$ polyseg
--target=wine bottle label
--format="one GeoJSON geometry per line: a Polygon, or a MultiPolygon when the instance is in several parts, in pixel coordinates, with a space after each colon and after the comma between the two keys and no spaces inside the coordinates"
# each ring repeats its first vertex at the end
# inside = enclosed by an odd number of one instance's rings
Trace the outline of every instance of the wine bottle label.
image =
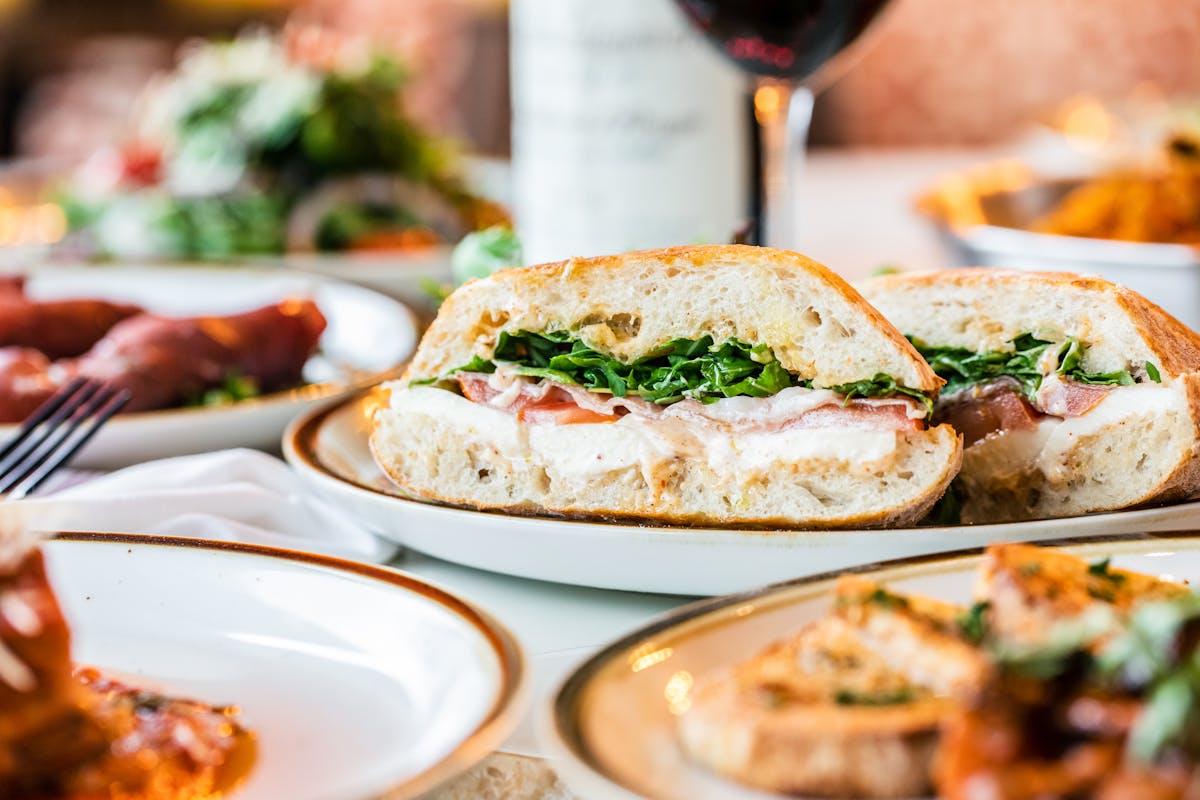
{"type": "Polygon", "coordinates": [[[670,0],[514,0],[511,7],[512,57],[514,213],[529,263],[681,244],[726,242],[747,216],[748,154],[744,79],[705,44],[670,0]]]}

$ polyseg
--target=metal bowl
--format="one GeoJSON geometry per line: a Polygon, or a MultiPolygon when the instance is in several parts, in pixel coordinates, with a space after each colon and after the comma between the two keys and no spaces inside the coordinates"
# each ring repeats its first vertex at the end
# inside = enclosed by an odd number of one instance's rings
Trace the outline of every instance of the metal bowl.
{"type": "Polygon", "coordinates": [[[981,168],[943,180],[918,200],[918,210],[931,221],[953,264],[1033,270],[1063,271],[1097,275],[1144,295],[1193,328],[1200,328],[1200,250],[1186,245],[1132,242],[1056,235],[1027,230],[1036,219],[1053,208],[1070,191],[1082,184],[1085,178],[1040,179],[1009,163],[981,168]]]}

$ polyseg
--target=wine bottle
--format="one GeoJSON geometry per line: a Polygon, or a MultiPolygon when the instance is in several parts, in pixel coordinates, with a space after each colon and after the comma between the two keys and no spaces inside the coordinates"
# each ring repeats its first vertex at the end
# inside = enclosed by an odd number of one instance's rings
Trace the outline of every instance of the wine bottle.
{"type": "Polygon", "coordinates": [[[744,85],[737,72],[706,47],[671,0],[513,0],[511,11],[514,215],[528,263],[670,245],[725,242],[745,222],[749,206],[749,136],[744,85]]]}

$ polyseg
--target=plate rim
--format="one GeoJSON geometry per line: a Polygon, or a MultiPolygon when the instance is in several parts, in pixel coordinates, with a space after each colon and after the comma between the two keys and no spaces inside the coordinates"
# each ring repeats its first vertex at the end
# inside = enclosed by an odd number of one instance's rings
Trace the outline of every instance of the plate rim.
{"type": "Polygon", "coordinates": [[[524,716],[530,700],[531,678],[528,658],[520,641],[507,626],[485,609],[436,583],[395,568],[299,550],[252,543],[145,534],[88,531],[52,533],[45,538],[47,542],[95,543],[120,546],[130,545],[237,554],[323,568],[386,584],[436,603],[470,625],[487,642],[499,665],[500,679],[492,704],[484,718],[452,751],[424,770],[380,791],[385,798],[415,798],[461,774],[498,749],[524,716]]]}
{"type": "MultiPolygon", "coordinates": [[[[360,291],[388,300],[404,318],[404,324],[412,333],[414,351],[398,363],[385,369],[367,372],[347,380],[330,380],[283,389],[241,400],[229,405],[174,407],[121,414],[110,421],[109,425],[125,423],[150,423],[171,418],[194,418],[200,415],[224,412],[234,409],[244,412],[262,408],[283,408],[290,404],[341,398],[360,392],[400,374],[412,359],[421,336],[418,314],[406,302],[369,287],[339,277],[282,266],[273,268],[250,264],[220,264],[155,262],[143,264],[129,263],[94,264],[35,264],[16,273],[28,277],[45,274],[55,275],[66,272],[147,272],[168,275],[225,275],[234,274],[250,279],[294,279],[334,287],[338,290],[360,291]]],[[[17,429],[21,423],[0,423],[0,435],[17,429]]]]}
{"type": "MultiPolygon", "coordinates": [[[[1167,505],[1097,512],[1065,517],[1022,521],[965,525],[894,528],[827,529],[710,527],[646,524],[575,519],[566,517],[509,514],[504,512],[464,508],[395,495],[338,474],[323,464],[317,454],[316,438],[321,428],[329,417],[380,388],[380,384],[347,393],[297,415],[285,429],[281,444],[285,460],[295,468],[302,468],[322,480],[330,481],[346,489],[403,505],[412,505],[433,513],[445,513],[452,521],[460,515],[518,521],[522,524],[541,527],[563,525],[586,530],[593,534],[612,535],[633,531],[646,536],[677,536],[687,533],[744,537],[758,536],[778,538],[808,534],[891,533],[917,535],[951,534],[965,530],[985,532],[1010,527],[1015,524],[1045,528],[1070,520],[1109,517],[1193,506],[1200,511],[1200,498],[1167,505]]],[[[1046,538],[1043,542],[1058,542],[1056,538],[1046,538]]]]}
{"type": "MultiPolygon", "coordinates": [[[[537,737],[562,772],[569,775],[568,786],[585,787],[588,793],[602,791],[605,798],[633,798],[642,796],[610,775],[587,749],[579,727],[579,710],[585,691],[597,673],[629,650],[668,631],[679,630],[728,609],[808,588],[819,594],[843,575],[883,575],[915,569],[951,568],[959,562],[978,560],[987,548],[982,546],[878,561],[767,584],[750,589],[694,601],[654,616],[643,625],[616,638],[581,659],[545,694],[535,714],[537,737]]],[[[1092,549],[1114,544],[1130,546],[1176,540],[1200,544],[1200,528],[1188,530],[1078,536],[1036,542],[1039,547],[1092,549]]]]}

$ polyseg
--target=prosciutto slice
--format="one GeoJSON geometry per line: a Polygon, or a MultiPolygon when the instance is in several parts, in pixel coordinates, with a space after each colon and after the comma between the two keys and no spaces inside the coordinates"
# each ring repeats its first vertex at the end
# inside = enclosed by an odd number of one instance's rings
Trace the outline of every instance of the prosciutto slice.
{"type": "Polygon", "coordinates": [[[969,446],[995,433],[1033,429],[1043,415],[1009,386],[1000,386],[982,391],[969,390],[958,394],[947,403],[939,404],[934,420],[951,424],[964,438],[964,446],[969,446]]]}
{"type": "Polygon", "coordinates": [[[1039,409],[1047,414],[1063,417],[1080,416],[1090,411],[1116,387],[1109,385],[1100,385],[1086,384],[1071,380],[1065,380],[1056,375],[1045,378],[1039,390],[1037,400],[1039,409]]]}
{"type": "Polygon", "coordinates": [[[728,429],[778,430],[797,428],[848,428],[868,430],[921,430],[924,424],[922,415],[914,415],[912,402],[902,399],[856,399],[844,404],[842,396],[823,390],[784,390],[791,393],[787,398],[731,398],[709,405],[692,400],[684,400],[665,407],[634,396],[620,398],[588,390],[580,386],[564,385],[545,380],[536,381],[506,373],[460,373],[456,375],[464,396],[471,401],[510,411],[526,422],[564,424],[614,422],[628,414],[651,419],[674,419],[728,429]]]}
{"type": "Polygon", "coordinates": [[[991,435],[1013,431],[1032,430],[1044,416],[1067,418],[1081,416],[1089,412],[1114,390],[1114,386],[1085,384],[1055,375],[1045,377],[1032,405],[1021,395],[1016,381],[1004,378],[980,386],[976,386],[940,400],[934,418],[937,423],[949,423],[964,436],[964,446],[968,446],[991,435]]]}

